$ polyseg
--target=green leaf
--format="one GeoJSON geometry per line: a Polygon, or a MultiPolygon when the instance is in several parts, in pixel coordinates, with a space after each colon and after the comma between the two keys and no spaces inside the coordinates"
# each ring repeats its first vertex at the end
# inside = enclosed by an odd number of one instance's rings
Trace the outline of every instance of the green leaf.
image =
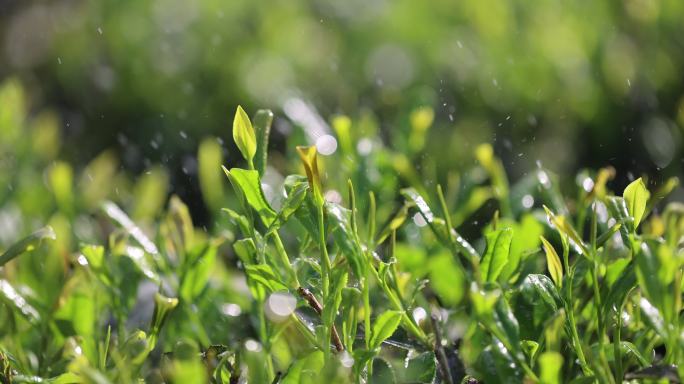
{"type": "Polygon", "coordinates": [[[556,228],[562,237],[564,235],[568,237],[571,243],[575,248],[577,252],[585,256],[585,257],[589,257],[590,253],[587,247],[584,243],[580,236],[566,217],[561,215],[556,215],[548,209],[548,207],[544,206],[545,211],[550,221],[556,228]]]}
{"type": "Polygon", "coordinates": [[[638,349],[633,343],[626,341],[621,341],[620,346],[623,354],[626,356],[630,354],[634,355],[642,366],[646,366],[652,363],[652,361],[645,357],[638,349]]]}
{"type": "Polygon", "coordinates": [[[638,178],[638,179],[629,184],[625,189],[623,193],[623,197],[625,200],[630,214],[634,219],[634,227],[636,230],[644,215],[650,194],[643,182],[642,178],[638,178]]]}
{"type": "Polygon", "coordinates": [[[224,169],[235,189],[241,191],[247,202],[258,214],[262,221],[266,226],[270,226],[276,218],[276,213],[267,202],[262,189],[258,171],[234,168],[229,171],[224,169]]]}
{"type": "Polygon", "coordinates": [[[110,201],[105,201],[102,205],[102,209],[108,217],[117,223],[134,239],[139,243],[146,252],[154,256],[158,256],[159,252],[156,246],[145,234],[140,227],[137,226],[129,217],[125,212],[114,203],[110,201]]]}
{"type": "Polygon", "coordinates": [[[339,248],[340,252],[348,261],[354,273],[359,279],[365,277],[368,261],[363,252],[357,239],[357,235],[353,231],[351,224],[351,211],[337,204],[331,203],[327,203],[325,207],[328,226],[331,230],[335,243],[339,248]]]}
{"type": "Polygon", "coordinates": [[[379,358],[374,358],[372,364],[372,368],[373,372],[371,377],[368,384],[396,384],[396,376],[392,367],[386,360],[379,358]]]}
{"type": "Polygon", "coordinates": [[[392,335],[398,327],[401,321],[402,316],[402,312],[396,311],[386,311],[375,320],[372,329],[372,335],[370,341],[370,345],[371,349],[376,349],[387,339],[392,336],[392,335]]]}
{"type": "Polygon", "coordinates": [[[510,247],[513,236],[513,230],[509,228],[505,228],[491,232],[486,235],[487,247],[485,254],[481,261],[481,274],[483,279],[488,282],[495,282],[508,262],[509,259],[510,247]]]}
{"type": "MultiPolygon", "coordinates": [[[[642,242],[635,256],[636,264],[636,274],[639,285],[646,297],[660,310],[667,310],[671,313],[671,308],[666,308],[666,297],[669,295],[666,289],[671,279],[666,280],[661,278],[661,270],[670,268],[662,268],[661,263],[657,255],[652,248],[656,248],[659,246],[653,242],[642,242]]],[[[674,276],[674,269],[669,273],[674,276]]]]}
{"type": "Polygon", "coordinates": [[[31,305],[27,301],[20,293],[16,291],[9,281],[0,278],[0,297],[17,310],[32,323],[37,324],[41,321],[40,313],[31,305]]]}
{"type": "Polygon", "coordinates": [[[249,279],[260,284],[265,287],[268,291],[273,292],[278,291],[287,290],[287,286],[281,282],[270,266],[263,264],[257,265],[249,265],[245,266],[245,271],[249,279]]]}
{"type": "Polygon", "coordinates": [[[53,240],[56,239],[56,235],[52,227],[47,226],[36,231],[15,243],[0,256],[0,267],[23,253],[33,250],[45,239],[49,239],[53,240]]]}
{"type": "Polygon", "coordinates": [[[306,197],[306,193],[310,186],[306,183],[297,183],[292,188],[283,202],[281,209],[276,218],[270,226],[267,232],[267,235],[276,231],[292,217],[302,204],[306,197]]]}
{"type": "Polygon", "coordinates": [[[635,272],[634,263],[629,263],[622,271],[620,275],[617,279],[611,286],[604,300],[603,306],[604,316],[612,310],[619,310],[630,291],[636,286],[637,280],[635,272]]]}
{"type": "Polygon", "coordinates": [[[483,382],[488,383],[517,384],[522,384],[524,375],[520,367],[515,361],[503,344],[495,341],[493,344],[485,348],[477,360],[476,367],[482,376],[483,382]]]}
{"type": "Polygon", "coordinates": [[[493,318],[495,326],[504,332],[504,334],[513,348],[520,348],[520,335],[519,324],[514,314],[505,298],[502,297],[494,307],[493,318]]]}
{"type": "Polygon", "coordinates": [[[167,297],[157,292],[154,297],[155,305],[149,333],[149,339],[150,348],[154,347],[160,331],[169,315],[177,306],[179,302],[178,298],[167,297]]]}
{"type": "Polygon", "coordinates": [[[342,289],[347,285],[348,274],[342,269],[337,269],[333,271],[331,288],[329,294],[324,303],[321,317],[323,324],[329,327],[333,324],[339,307],[342,300],[342,289]]]}
{"type": "Polygon", "coordinates": [[[451,306],[457,305],[462,299],[464,294],[466,278],[464,271],[455,263],[451,254],[446,249],[441,252],[430,257],[427,261],[427,265],[429,269],[429,276],[430,286],[445,304],[451,306]]]}
{"type": "Polygon", "coordinates": [[[260,176],[263,176],[267,165],[268,145],[270,131],[273,120],[273,111],[265,109],[259,109],[254,116],[254,126],[256,133],[257,150],[256,151],[254,165],[260,176]]]}
{"type": "Polygon", "coordinates": [[[551,244],[542,236],[540,238],[543,244],[543,247],[546,255],[547,267],[550,274],[553,280],[557,287],[562,287],[563,270],[561,263],[560,258],[551,244]]]}
{"type": "Polygon", "coordinates": [[[561,383],[561,371],[563,363],[563,356],[557,352],[546,352],[541,354],[539,358],[540,376],[541,383],[546,384],[557,384],[561,383]]]}
{"type": "Polygon", "coordinates": [[[551,280],[546,275],[536,274],[529,274],[521,283],[517,290],[515,290],[511,296],[511,304],[514,309],[514,313],[520,324],[520,328],[521,338],[525,339],[536,340],[540,337],[544,329],[546,323],[558,310],[561,306],[561,301],[555,286],[551,280]]]}
{"type": "Polygon", "coordinates": [[[248,116],[241,106],[238,106],[234,117],[233,126],[233,139],[235,143],[245,159],[251,165],[257,150],[257,145],[255,132],[251,122],[248,116]]]}
{"type": "Polygon", "coordinates": [[[436,377],[436,365],[437,363],[434,352],[429,351],[418,354],[417,356],[412,356],[405,361],[406,370],[404,375],[403,382],[412,383],[433,383],[436,377]]]}
{"type": "Polygon", "coordinates": [[[324,359],[324,355],[322,351],[314,351],[308,355],[295,361],[290,367],[280,383],[283,384],[312,384],[317,382],[316,380],[325,363],[324,359]]]}
{"type": "Polygon", "coordinates": [[[617,223],[621,225],[619,229],[624,243],[629,246],[630,244],[629,235],[635,229],[634,222],[634,218],[630,216],[627,206],[626,201],[621,197],[610,196],[608,199],[608,208],[612,216],[616,219],[617,223]]]}
{"type": "Polygon", "coordinates": [[[217,250],[217,245],[213,244],[208,244],[204,246],[192,251],[190,256],[192,260],[192,264],[188,266],[179,289],[179,295],[187,302],[193,302],[195,298],[199,295],[206,286],[214,266],[217,250]]]}
{"type": "Polygon", "coordinates": [[[658,309],[646,298],[642,297],[639,304],[643,317],[646,321],[662,338],[666,339],[668,338],[668,334],[665,321],[662,316],[658,309]]]}

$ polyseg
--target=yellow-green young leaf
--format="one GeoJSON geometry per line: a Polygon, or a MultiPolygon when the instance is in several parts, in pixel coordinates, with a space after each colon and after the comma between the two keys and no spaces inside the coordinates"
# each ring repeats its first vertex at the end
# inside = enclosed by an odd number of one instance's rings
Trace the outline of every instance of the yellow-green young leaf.
{"type": "Polygon", "coordinates": [[[235,115],[233,123],[233,138],[235,143],[245,159],[251,164],[256,153],[257,147],[255,131],[248,116],[241,106],[238,106],[235,115]]]}
{"type": "Polygon", "coordinates": [[[382,342],[391,337],[401,322],[402,313],[398,311],[386,311],[377,318],[372,328],[372,336],[370,342],[372,349],[378,348],[382,343],[382,342]]]}
{"type": "Polygon", "coordinates": [[[625,199],[630,214],[634,219],[634,228],[637,228],[645,212],[647,203],[649,199],[650,194],[643,182],[644,181],[640,178],[627,185],[623,193],[623,198],[625,199]]]}
{"type": "Polygon", "coordinates": [[[556,228],[562,236],[564,235],[568,237],[573,245],[577,250],[580,253],[589,258],[589,252],[587,247],[584,243],[580,236],[565,216],[561,215],[555,215],[548,207],[544,206],[543,207],[550,221],[556,228]]]}
{"type": "Polygon", "coordinates": [[[546,384],[559,384],[561,381],[560,375],[563,362],[563,358],[561,354],[557,352],[545,352],[540,355],[539,359],[540,373],[540,377],[541,383],[546,384]]]}
{"type": "Polygon", "coordinates": [[[561,262],[559,257],[557,253],[551,244],[542,236],[540,236],[546,256],[547,265],[550,275],[557,287],[562,287],[562,282],[563,272],[561,262]]]}
{"type": "Polygon", "coordinates": [[[318,206],[322,206],[324,204],[324,200],[321,188],[320,178],[317,161],[317,151],[315,146],[299,146],[296,148],[304,166],[314,199],[314,201],[318,206]]]}

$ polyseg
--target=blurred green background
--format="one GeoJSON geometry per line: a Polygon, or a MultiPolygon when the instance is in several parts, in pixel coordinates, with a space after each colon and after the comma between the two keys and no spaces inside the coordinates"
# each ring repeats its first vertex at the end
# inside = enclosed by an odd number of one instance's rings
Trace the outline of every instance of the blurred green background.
{"type": "MultiPolygon", "coordinates": [[[[371,0],[194,1],[174,0],[0,1],[0,77],[22,84],[26,110],[32,125],[44,126],[36,151],[52,162],[56,141],[62,143],[59,157],[82,171],[99,154],[101,167],[116,167],[105,176],[122,170],[172,185],[170,191],[183,197],[200,224],[207,222],[207,211],[200,196],[196,153],[201,140],[211,135],[222,138],[223,162],[235,166],[240,156],[229,138],[233,113],[239,103],[252,115],[258,108],[270,108],[277,114],[271,141],[275,152],[287,152],[285,139],[304,128],[303,138],[312,141],[330,131],[330,116],[348,114],[353,121],[376,120],[381,130],[373,132],[389,145],[408,138],[409,114],[421,105],[433,108],[435,117],[423,154],[433,158],[442,173],[472,165],[475,145],[490,141],[514,180],[540,164],[562,175],[572,175],[581,168],[611,165],[617,169],[618,185],[646,173],[654,182],[682,174],[684,122],[684,3],[680,0],[636,0],[577,2],[548,0],[539,2],[492,0],[447,1],[371,0]]],[[[13,146],[11,138],[22,134],[0,118],[0,148],[13,146]]],[[[12,155],[3,156],[3,171],[12,170],[12,155]]],[[[100,183],[117,184],[106,176],[92,184],[105,189],[100,183]]],[[[353,123],[352,130],[363,132],[362,124],[353,123]]]]}

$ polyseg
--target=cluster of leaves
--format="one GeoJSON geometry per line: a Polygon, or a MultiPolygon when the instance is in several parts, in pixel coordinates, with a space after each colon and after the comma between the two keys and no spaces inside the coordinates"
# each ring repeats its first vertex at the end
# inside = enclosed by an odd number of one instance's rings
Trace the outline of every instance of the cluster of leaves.
{"type": "MultiPolygon", "coordinates": [[[[338,116],[331,120],[340,149],[329,158],[320,157],[315,147],[296,147],[297,172],[273,183],[276,168],[268,165],[268,142],[272,113],[259,110],[253,120],[239,107],[233,122],[233,138],[247,166],[223,169],[235,192],[225,199],[214,174],[208,171],[202,181],[208,203],[227,205],[222,211],[237,239],[217,225],[212,236],[194,227],[186,206],[174,196],[165,211],[143,225],[113,202],[100,197],[93,211],[80,212],[65,222],[96,227],[104,240],[72,232],[79,245],[65,247],[60,254],[51,250],[63,234],[47,227],[8,247],[0,257],[0,382],[17,382],[132,382],[141,378],[151,382],[281,383],[358,382],[384,383],[535,382],[617,383],[624,380],[677,381],[684,373],[681,301],[684,257],[684,206],[675,202],[661,209],[655,206],[677,186],[676,178],[649,191],[643,178],[635,180],[617,197],[608,190],[612,169],[580,173],[576,199],[563,198],[556,178],[541,166],[511,186],[490,145],[475,149],[476,165],[466,172],[451,174],[444,187],[428,188],[437,160],[421,156],[434,114],[426,107],[412,112],[406,140],[397,142],[394,151],[367,137],[376,128],[373,121],[338,116]],[[469,220],[492,210],[488,224],[468,229],[469,220]]],[[[198,154],[202,163],[216,164],[216,148],[207,143],[198,154]]],[[[290,168],[286,159],[277,167],[290,168]]]]}

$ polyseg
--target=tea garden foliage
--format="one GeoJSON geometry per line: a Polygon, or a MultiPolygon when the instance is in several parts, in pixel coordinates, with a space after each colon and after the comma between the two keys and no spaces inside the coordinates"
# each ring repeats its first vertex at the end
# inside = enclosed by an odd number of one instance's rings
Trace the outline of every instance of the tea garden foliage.
{"type": "Polygon", "coordinates": [[[440,154],[422,155],[434,114],[427,107],[411,111],[406,138],[388,145],[375,135],[377,124],[368,114],[355,119],[337,115],[330,120],[340,149],[333,155],[321,156],[296,133],[289,140],[287,158],[269,162],[268,139],[273,113],[258,110],[252,119],[238,106],[231,134],[245,162],[222,165],[221,145],[209,137],[198,148],[200,182],[207,205],[214,210],[214,228],[195,228],[186,205],[176,196],[167,199],[168,178],[163,166],[154,166],[136,179],[121,170],[114,155],[105,151],[81,170],[60,159],[58,124],[50,112],[29,113],[21,85],[9,80],[0,87],[0,185],[0,287],[0,383],[114,383],[147,382],[284,383],[347,382],[392,383],[560,383],[677,382],[684,374],[684,340],[681,320],[684,208],[680,202],[663,203],[678,183],[677,179],[655,186],[642,176],[620,191],[611,191],[612,168],[583,171],[564,196],[557,177],[541,165],[513,184],[489,144],[474,147],[472,168],[436,181],[440,154]],[[494,212],[476,236],[461,235],[461,227],[489,206],[494,212]],[[370,151],[358,151],[360,136],[373,138],[370,151]]]}

